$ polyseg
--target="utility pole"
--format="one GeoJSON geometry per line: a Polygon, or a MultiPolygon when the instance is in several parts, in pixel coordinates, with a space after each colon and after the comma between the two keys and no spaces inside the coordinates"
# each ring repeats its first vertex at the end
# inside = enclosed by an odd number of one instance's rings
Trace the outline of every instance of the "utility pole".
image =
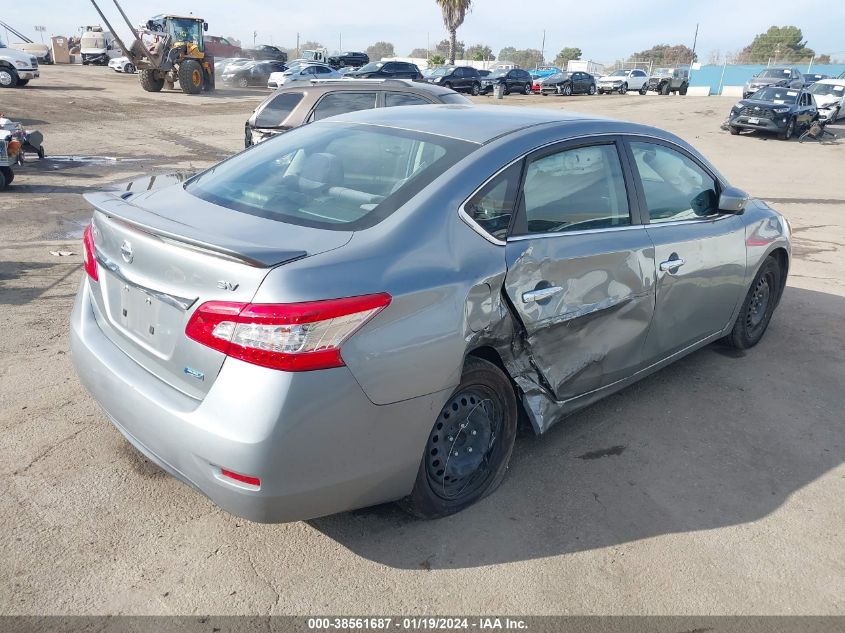
{"type": "Polygon", "coordinates": [[[301,33],[297,32],[296,43],[296,57],[299,58],[300,56],[300,34],[301,33]]]}
{"type": "Polygon", "coordinates": [[[545,44],[546,32],[544,28],[543,33],[541,47],[541,53],[540,60],[537,66],[537,67],[545,61],[544,54],[545,44]]]}
{"type": "Polygon", "coordinates": [[[253,48],[255,48],[257,35],[257,31],[254,30],[253,37],[253,48]]]}
{"type": "Polygon", "coordinates": [[[699,30],[699,25],[697,22],[696,26],[693,45],[692,50],[693,55],[692,56],[691,64],[695,62],[695,54],[697,43],[697,38],[699,30]]]}

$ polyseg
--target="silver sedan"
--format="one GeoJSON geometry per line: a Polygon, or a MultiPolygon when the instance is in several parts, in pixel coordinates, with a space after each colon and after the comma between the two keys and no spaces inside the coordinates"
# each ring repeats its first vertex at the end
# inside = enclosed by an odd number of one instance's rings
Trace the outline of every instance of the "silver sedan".
{"type": "Polygon", "coordinates": [[[732,187],[696,150],[670,133],[640,125],[528,108],[435,106],[366,110],[314,123],[257,145],[187,180],[149,178],[121,190],[87,195],[95,211],[84,237],[85,271],[72,315],[72,353],[79,376],[113,423],[138,450],[230,512],[257,521],[292,521],[394,500],[420,517],[440,517],[461,510],[494,490],[504,477],[521,417],[540,435],[567,414],[623,388],[699,348],[721,339],[742,350],[760,342],[784,289],[791,255],[789,225],[774,209],[732,187]]]}

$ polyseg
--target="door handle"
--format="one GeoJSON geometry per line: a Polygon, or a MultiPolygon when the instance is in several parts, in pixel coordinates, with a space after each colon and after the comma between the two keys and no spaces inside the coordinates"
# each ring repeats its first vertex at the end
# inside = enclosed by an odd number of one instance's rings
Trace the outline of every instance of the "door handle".
{"type": "Polygon", "coordinates": [[[557,294],[564,289],[561,287],[553,286],[551,287],[543,288],[523,293],[522,298],[523,303],[527,304],[528,303],[541,301],[549,298],[557,294]]]}
{"type": "Polygon", "coordinates": [[[674,273],[681,267],[685,264],[685,260],[679,258],[674,259],[670,259],[666,261],[660,263],[659,267],[661,271],[670,273],[670,274],[674,273]]]}

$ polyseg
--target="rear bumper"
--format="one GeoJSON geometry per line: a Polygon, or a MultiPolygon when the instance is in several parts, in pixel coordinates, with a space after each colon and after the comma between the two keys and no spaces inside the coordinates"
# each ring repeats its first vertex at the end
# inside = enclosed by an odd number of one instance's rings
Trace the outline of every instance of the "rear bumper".
{"type": "Polygon", "coordinates": [[[279,522],[301,520],[398,499],[411,492],[430,428],[448,394],[434,394],[386,406],[371,404],[347,367],[315,372],[287,373],[259,367],[228,358],[203,402],[197,401],[168,386],[131,360],[105,336],[96,321],[87,278],[83,278],[71,318],[71,352],[79,378],[120,432],[141,452],[174,476],[198,490],[227,512],[258,522],[279,522]],[[261,478],[260,488],[222,478],[221,468],[261,478]]]}

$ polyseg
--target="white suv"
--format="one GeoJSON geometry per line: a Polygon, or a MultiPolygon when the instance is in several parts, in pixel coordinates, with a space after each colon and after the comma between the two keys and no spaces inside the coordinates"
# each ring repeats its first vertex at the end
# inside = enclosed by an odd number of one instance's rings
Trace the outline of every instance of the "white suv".
{"type": "Polygon", "coordinates": [[[638,69],[619,69],[608,75],[600,77],[597,83],[597,90],[599,94],[616,92],[623,94],[630,90],[635,90],[644,95],[647,91],[649,76],[645,71],[638,69]]]}

